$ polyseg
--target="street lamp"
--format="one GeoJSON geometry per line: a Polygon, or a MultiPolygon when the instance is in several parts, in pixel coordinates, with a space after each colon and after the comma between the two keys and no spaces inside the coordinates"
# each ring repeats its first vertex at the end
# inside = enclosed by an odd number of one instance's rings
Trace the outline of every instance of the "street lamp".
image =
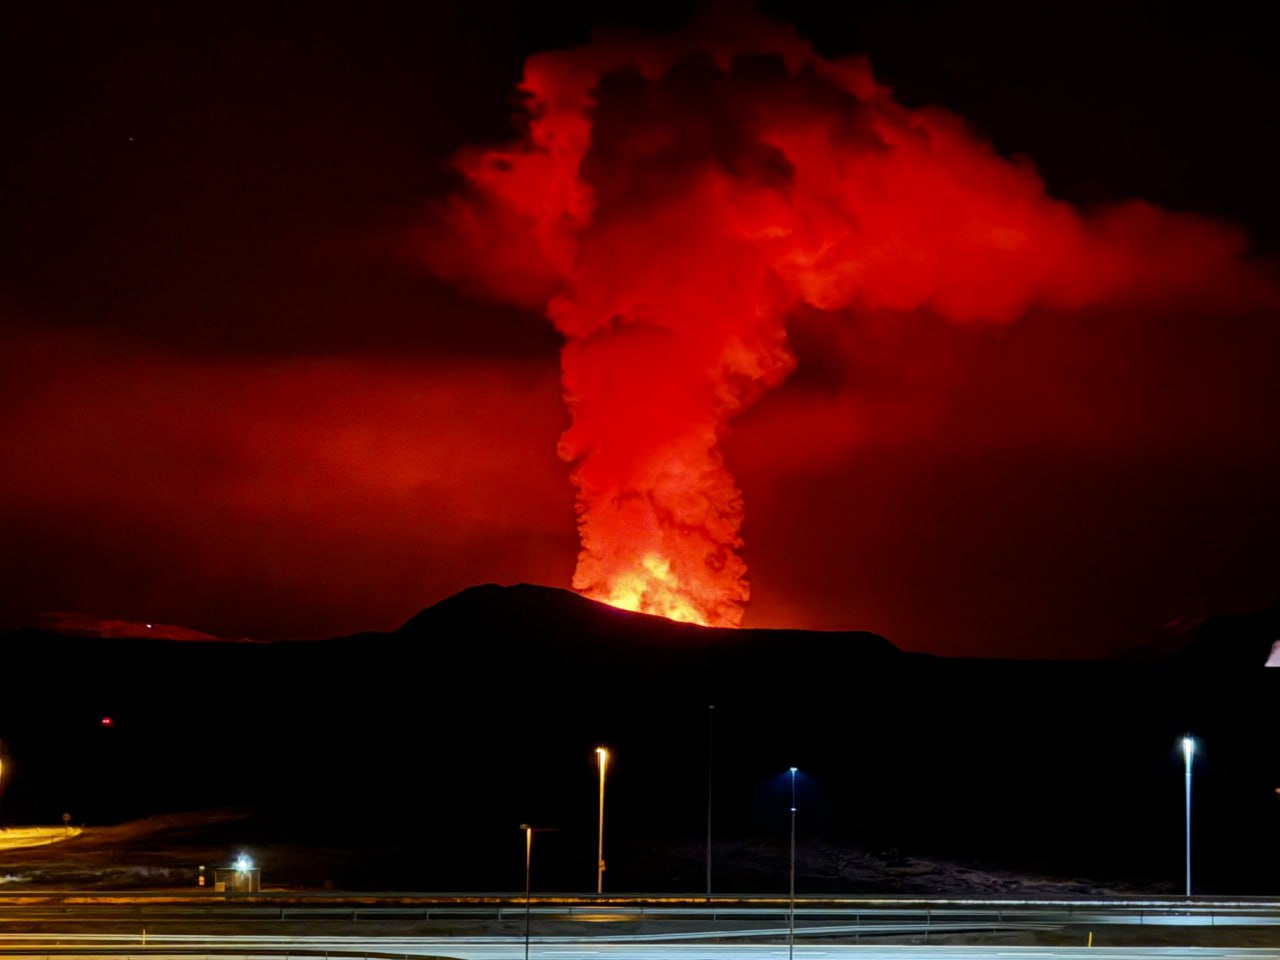
{"type": "Polygon", "coordinates": [[[1185,881],[1186,897],[1190,897],[1192,892],[1191,873],[1191,811],[1192,789],[1192,769],[1196,743],[1193,737],[1186,735],[1181,738],[1181,746],[1184,759],[1185,777],[1185,881]]]}
{"type": "Polygon", "coordinates": [[[795,909],[795,873],[796,851],[796,782],[797,768],[793,766],[789,768],[791,784],[790,829],[790,868],[789,917],[788,954],[789,960],[793,959],[794,943],[795,909]]]}
{"type": "Polygon", "coordinates": [[[525,868],[525,899],[524,952],[525,960],[528,960],[530,938],[531,856],[533,833],[553,831],[558,828],[536,828],[528,824],[520,824],[520,829],[525,832],[526,847],[525,868]]]}
{"type": "Polygon", "coordinates": [[[598,837],[597,880],[597,893],[602,893],[603,875],[605,868],[605,861],[603,855],[603,839],[604,817],[605,787],[606,770],[608,765],[609,752],[604,746],[596,747],[596,753],[599,769],[599,804],[598,837]]]}

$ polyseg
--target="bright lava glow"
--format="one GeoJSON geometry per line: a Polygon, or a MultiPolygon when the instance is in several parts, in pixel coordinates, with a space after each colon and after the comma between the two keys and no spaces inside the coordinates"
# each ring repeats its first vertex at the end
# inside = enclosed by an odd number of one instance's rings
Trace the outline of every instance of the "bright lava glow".
{"type": "Polygon", "coordinates": [[[648,553],[642,559],[638,567],[617,575],[608,591],[594,597],[612,606],[627,610],[661,616],[672,620],[710,626],[710,621],[688,598],[681,585],[680,579],[673,573],[670,561],[655,553],[648,553]]]}

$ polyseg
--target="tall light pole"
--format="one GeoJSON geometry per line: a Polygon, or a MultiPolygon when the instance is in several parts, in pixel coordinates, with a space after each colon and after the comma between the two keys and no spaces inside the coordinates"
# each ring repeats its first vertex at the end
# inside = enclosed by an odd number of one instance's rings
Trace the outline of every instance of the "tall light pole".
{"type": "Polygon", "coordinates": [[[605,868],[605,861],[603,855],[603,842],[605,787],[606,770],[608,765],[609,753],[605,747],[601,746],[596,748],[596,752],[599,769],[599,808],[598,831],[597,884],[597,893],[602,893],[603,875],[605,868]]]}
{"type": "Polygon", "coordinates": [[[525,870],[525,893],[524,954],[525,960],[528,960],[529,952],[530,926],[531,861],[533,827],[528,824],[521,824],[520,829],[524,831],[526,843],[525,870]]]}
{"type": "Polygon", "coordinates": [[[788,954],[789,960],[793,959],[794,943],[795,909],[795,874],[796,852],[796,780],[797,768],[793,766],[789,768],[791,783],[790,827],[790,871],[788,954]]]}
{"type": "Polygon", "coordinates": [[[525,868],[525,906],[524,939],[524,952],[525,960],[528,960],[529,953],[530,931],[531,867],[531,856],[533,833],[537,831],[546,832],[557,828],[536,828],[528,824],[520,824],[520,828],[525,834],[526,845],[525,868]]]}
{"type": "Polygon", "coordinates": [[[1181,738],[1181,745],[1184,758],[1185,778],[1185,879],[1186,897],[1190,897],[1192,892],[1191,869],[1191,811],[1192,789],[1192,771],[1195,748],[1195,740],[1189,734],[1181,738]]]}
{"type": "Polygon", "coordinates": [[[707,728],[707,827],[706,850],[706,895],[709,900],[712,892],[712,803],[713,769],[712,765],[713,753],[713,731],[714,705],[708,705],[707,728]]]}

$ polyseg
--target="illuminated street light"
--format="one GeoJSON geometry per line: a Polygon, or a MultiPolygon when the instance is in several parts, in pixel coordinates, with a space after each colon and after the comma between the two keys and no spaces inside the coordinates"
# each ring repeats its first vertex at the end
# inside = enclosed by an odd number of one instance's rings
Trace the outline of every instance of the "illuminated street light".
{"type": "Polygon", "coordinates": [[[253,865],[252,861],[247,855],[242,853],[235,862],[234,866],[237,872],[242,874],[247,873],[253,869],[253,865]]]}
{"type": "Polygon", "coordinates": [[[598,837],[597,894],[602,893],[603,875],[605,868],[605,861],[603,855],[603,838],[604,818],[605,784],[606,771],[609,758],[609,752],[604,746],[596,747],[596,751],[599,769],[599,804],[598,837]]]}
{"type": "Polygon", "coordinates": [[[524,940],[524,958],[528,960],[529,952],[530,920],[530,895],[531,891],[530,880],[532,840],[534,828],[528,824],[521,824],[519,828],[525,832],[526,847],[525,868],[525,907],[524,940]]]}
{"type": "Polygon", "coordinates": [[[530,935],[531,861],[532,841],[534,832],[554,832],[559,828],[542,828],[534,827],[528,824],[520,824],[520,828],[525,834],[526,846],[525,869],[525,901],[524,948],[525,960],[528,960],[530,935]]]}
{"type": "Polygon", "coordinates": [[[1185,778],[1185,879],[1186,897],[1190,897],[1192,892],[1191,869],[1191,811],[1192,789],[1192,769],[1196,743],[1193,737],[1186,735],[1181,738],[1181,747],[1184,758],[1185,778]]]}
{"type": "Polygon", "coordinates": [[[793,959],[794,943],[795,911],[795,873],[796,851],[796,780],[797,768],[793,766],[789,768],[791,783],[790,827],[790,871],[788,954],[789,960],[793,959]]]}

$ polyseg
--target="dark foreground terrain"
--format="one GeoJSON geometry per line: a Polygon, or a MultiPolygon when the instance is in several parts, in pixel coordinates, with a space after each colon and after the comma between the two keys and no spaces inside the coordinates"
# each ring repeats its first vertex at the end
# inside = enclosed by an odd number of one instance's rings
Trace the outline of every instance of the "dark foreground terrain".
{"type": "Polygon", "coordinates": [[[598,783],[592,750],[603,742],[615,753],[606,784],[606,890],[694,892],[704,889],[710,717],[714,889],[744,893],[786,890],[791,765],[797,766],[798,890],[819,893],[1179,893],[1183,874],[1183,767],[1176,740],[1190,730],[1202,744],[1195,763],[1194,854],[1198,893],[1280,894],[1280,752],[1280,671],[1264,669],[1275,614],[1195,625],[1116,663],[949,660],[902,653],[876,635],[706,630],[611,610],[559,591],[523,586],[475,588],[425,611],[395,633],[283,644],[107,638],[24,629],[0,636],[5,688],[0,714],[5,760],[0,822],[120,824],[52,847],[3,854],[4,883],[163,886],[190,883],[197,864],[220,865],[245,848],[263,863],[267,884],[345,889],[516,890],[523,887],[523,821],[558,830],[535,837],[535,889],[593,890],[598,783]],[[190,817],[163,816],[190,810],[222,810],[190,817]]]}
{"type": "MultiPolygon", "coordinates": [[[[263,891],[368,890],[415,890],[422,884],[406,851],[423,846],[416,838],[404,838],[402,847],[370,832],[362,844],[349,840],[341,846],[327,846],[317,839],[305,844],[292,836],[287,824],[267,823],[252,809],[190,811],[89,829],[63,842],[0,852],[0,895],[53,890],[118,891],[141,890],[197,891],[200,865],[205,865],[206,886],[212,883],[215,867],[227,867],[243,853],[262,869],[263,891]]],[[[1142,891],[1120,885],[1105,887],[1090,879],[1027,875],[987,866],[909,857],[894,851],[860,851],[813,840],[798,850],[797,874],[800,891],[819,889],[912,896],[1064,898],[1138,894],[1142,891]]],[[[782,892],[790,862],[776,844],[759,841],[724,840],[714,850],[721,877],[752,878],[751,887],[768,892],[782,892]]],[[[647,868],[676,872],[704,856],[704,850],[671,845],[650,852],[647,868]]],[[[502,863],[495,863],[495,876],[506,881],[488,892],[521,892],[510,864],[519,863],[524,851],[518,839],[502,863]]],[[[542,892],[584,892],[575,888],[542,892]]]]}

